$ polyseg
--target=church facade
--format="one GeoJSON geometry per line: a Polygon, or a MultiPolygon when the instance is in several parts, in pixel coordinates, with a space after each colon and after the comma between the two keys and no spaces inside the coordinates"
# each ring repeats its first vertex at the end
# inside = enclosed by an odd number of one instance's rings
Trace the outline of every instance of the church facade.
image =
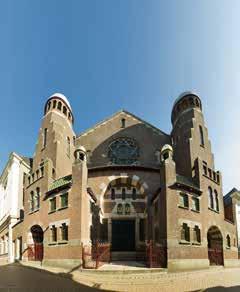
{"type": "Polygon", "coordinates": [[[117,259],[144,253],[148,242],[160,251],[162,259],[160,265],[171,270],[198,268],[205,268],[212,264],[230,266],[238,265],[238,248],[235,218],[235,214],[230,218],[226,218],[223,198],[221,173],[215,170],[214,159],[202,110],[201,100],[196,94],[188,92],[181,95],[173,106],[171,117],[172,131],[168,134],[126,111],[122,110],[90,129],[77,136],[73,130],[74,116],[69,102],[64,95],[57,93],[50,97],[45,104],[44,113],[30,172],[25,182],[24,191],[24,217],[13,226],[13,243],[22,238],[21,258],[25,261],[32,260],[40,260],[49,265],[70,266],[82,266],[83,246],[91,246],[95,241],[108,242],[111,247],[112,258],[117,259]]]}

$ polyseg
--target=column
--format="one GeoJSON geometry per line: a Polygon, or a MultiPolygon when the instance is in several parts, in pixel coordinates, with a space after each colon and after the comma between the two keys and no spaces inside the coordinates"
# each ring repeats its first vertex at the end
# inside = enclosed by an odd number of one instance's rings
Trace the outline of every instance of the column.
{"type": "Polygon", "coordinates": [[[108,242],[111,243],[112,243],[112,219],[110,218],[108,218],[108,242]]]}

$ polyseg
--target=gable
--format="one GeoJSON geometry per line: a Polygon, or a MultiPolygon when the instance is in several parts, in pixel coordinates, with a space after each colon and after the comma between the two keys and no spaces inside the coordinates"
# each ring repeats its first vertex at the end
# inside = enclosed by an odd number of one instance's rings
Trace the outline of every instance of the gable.
{"type": "Polygon", "coordinates": [[[138,145],[139,151],[139,156],[138,163],[141,165],[151,164],[156,166],[156,151],[159,151],[163,145],[171,143],[170,136],[153,126],[137,117],[126,111],[121,111],[78,136],[76,140],[76,146],[84,146],[88,152],[89,165],[94,166],[102,166],[111,164],[109,157],[109,145],[115,140],[124,138],[131,139],[138,145]],[[124,128],[122,120],[124,120],[125,127],[124,128]]]}

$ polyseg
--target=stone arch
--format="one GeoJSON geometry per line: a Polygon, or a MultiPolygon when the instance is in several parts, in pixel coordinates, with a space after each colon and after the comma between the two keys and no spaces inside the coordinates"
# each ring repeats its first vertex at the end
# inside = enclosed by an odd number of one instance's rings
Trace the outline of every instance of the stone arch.
{"type": "Polygon", "coordinates": [[[43,259],[43,246],[44,236],[44,232],[42,228],[39,224],[33,224],[29,229],[28,248],[28,256],[29,260],[42,261],[43,259]]]}
{"type": "Polygon", "coordinates": [[[208,249],[208,256],[210,264],[211,265],[223,265],[223,237],[219,227],[218,227],[215,225],[214,225],[209,228],[207,233],[208,249]]]}
{"type": "Polygon", "coordinates": [[[108,185],[105,185],[105,187],[102,191],[102,194],[103,196],[106,191],[108,186],[111,185],[113,186],[119,184],[124,184],[128,183],[128,184],[133,186],[139,189],[140,190],[140,194],[144,194],[148,188],[149,188],[147,183],[146,182],[141,180],[139,176],[135,175],[122,174],[118,176],[109,176],[108,179],[108,185]]]}

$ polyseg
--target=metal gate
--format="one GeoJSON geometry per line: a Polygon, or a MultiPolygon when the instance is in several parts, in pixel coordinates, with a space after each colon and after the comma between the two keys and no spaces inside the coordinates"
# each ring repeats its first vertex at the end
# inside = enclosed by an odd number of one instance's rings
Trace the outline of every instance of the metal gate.
{"type": "Polygon", "coordinates": [[[83,268],[88,268],[97,269],[102,265],[107,262],[110,262],[111,258],[111,247],[110,243],[102,243],[98,241],[93,245],[91,246],[83,246],[82,251],[83,268]]]}
{"type": "Polygon", "coordinates": [[[28,246],[28,260],[33,261],[42,261],[43,259],[43,243],[35,243],[33,244],[28,246]]]}
{"type": "Polygon", "coordinates": [[[167,248],[162,246],[156,245],[153,240],[149,240],[146,245],[146,261],[147,267],[151,268],[155,268],[159,267],[162,268],[166,268],[167,266],[167,248]]]}
{"type": "Polygon", "coordinates": [[[210,263],[210,265],[223,265],[223,250],[220,248],[208,248],[208,255],[210,263]]]}

